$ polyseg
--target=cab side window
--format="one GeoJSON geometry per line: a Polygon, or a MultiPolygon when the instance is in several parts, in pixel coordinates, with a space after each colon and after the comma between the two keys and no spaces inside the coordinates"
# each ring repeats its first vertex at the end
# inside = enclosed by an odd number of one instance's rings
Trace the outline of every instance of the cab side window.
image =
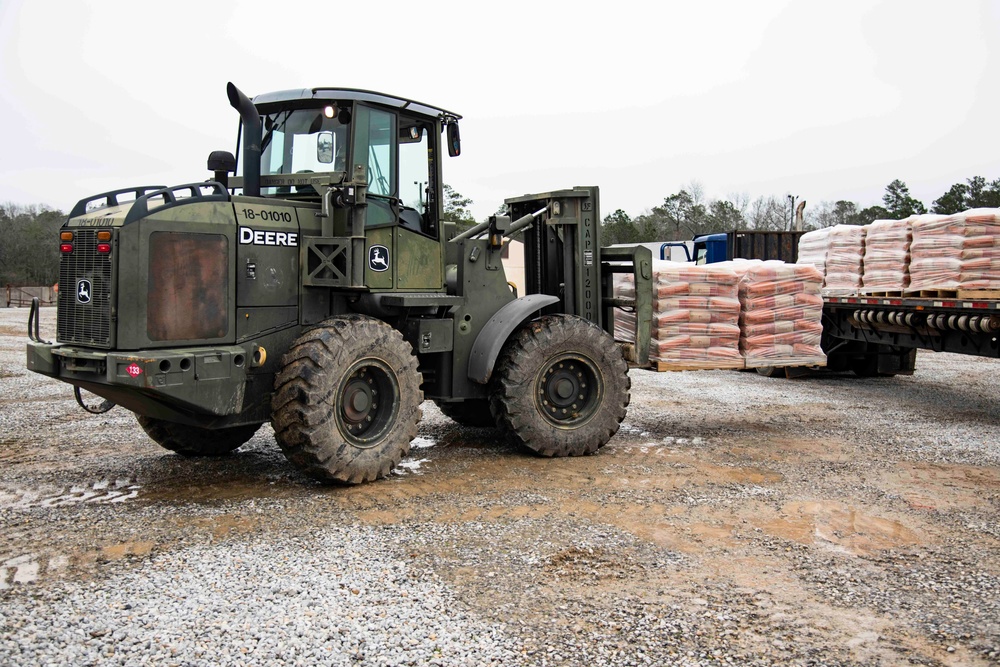
{"type": "Polygon", "coordinates": [[[366,216],[366,227],[376,227],[396,224],[405,229],[434,238],[438,232],[437,215],[438,203],[434,198],[436,173],[435,152],[435,122],[426,119],[388,112],[358,104],[355,121],[355,138],[352,171],[353,177],[367,179],[369,197],[366,216]]]}
{"type": "Polygon", "coordinates": [[[391,113],[365,107],[358,108],[356,153],[354,169],[356,174],[359,170],[367,176],[369,194],[390,197],[396,190],[395,116],[391,113]]]}
{"type": "Polygon", "coordinates": [[[399,137],[399,184],[398,197],[400,201],[400,224],[404,227],[429,235],[435,235],[436,231],[434,202],[430,200],[433,191],[431,177],[433,167],[429,145],[433,124],[401,117],[399,137]]]}

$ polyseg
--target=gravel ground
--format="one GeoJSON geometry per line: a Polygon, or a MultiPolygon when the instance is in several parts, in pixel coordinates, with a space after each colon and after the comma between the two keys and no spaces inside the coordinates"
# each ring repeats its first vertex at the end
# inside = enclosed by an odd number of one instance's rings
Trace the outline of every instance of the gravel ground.
{"type": "MultiPolygon", "coordinates": [[[[358,487],[323,487],[302,476],[283,459],[267,426],[232,457],[189,461],[156,447],[123,409],[90,416],[76,406],[69,387],[24,370],[26,310],[0,310],[0,629],[0,665],[787,665],[1000,665],[1000,435],[996,430],[1000,393],[992,360],[922,352],[914,377],[867,379],[832,374],[789,381],[736,372],[632,373],[633,404],[619,434],[595,456],[556,460],[537,459],[500,443],[491,430],[459,428],[428,403],[411,455],[391,478],[358,487]]],[[[53,335],[54,310],[43,311],[43,334],[53,335]]]]}

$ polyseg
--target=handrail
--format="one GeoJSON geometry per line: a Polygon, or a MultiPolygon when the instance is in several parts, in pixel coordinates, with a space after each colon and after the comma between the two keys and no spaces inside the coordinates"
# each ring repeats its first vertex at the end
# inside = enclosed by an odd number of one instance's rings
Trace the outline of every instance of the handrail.
{"type": "Polygon", "coordinates": [[[126,225],[149,214],[149,203],[151,199],[162,198],[164,202],[162,206],[157,207],[157,211],[189,203],[212,201],[229,201],[229,193],[225,186],[216,181],[205,181],[162,188],[148,193],[136,199],[126,216],[122,225],[126,225]],[[189,193],[187,197],[178,198],[174,193],[185,190],[189,193]],[[206,194],[201,191],[205,189],[211,189],[210,193],[206,194]]]}
{"type": "Polygon", "coordinates": [[[73,218],[88,213],[87,205],[102,198],[105,199],[104,207],[119,206],[118,196],[124,194],[132,194],[136,200],[137,200],[147,193],[163,189],[167,186],[159,185],[153,185],[151,186],[140,186],[125,188],[107,192],[89,197],[81,200],[77,203],[69,214],[69,218],[73,218]]]}
{"type": "Polygon", "coordinates": [[[43,344],[50,344],[50,342],[44,340],[40,337],[39,324],[39,315],[40,307],[38,297],[33,297],[29,313],[28,324],[28,336],[31,341],[43,344]]]}

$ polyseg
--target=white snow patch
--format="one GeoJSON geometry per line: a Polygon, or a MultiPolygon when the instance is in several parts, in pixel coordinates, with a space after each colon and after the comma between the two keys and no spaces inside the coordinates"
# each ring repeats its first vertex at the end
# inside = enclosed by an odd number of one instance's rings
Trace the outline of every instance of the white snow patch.
{"type": "Polygon", "coordinates": [[[438,444],[437,440],[432,439],[420,436],[418,436],[411,441],[410,445],[411,449],[420,449],[429,448],[434,446],[438,444]]]}
{"type": "Polygon", "coordinates": [[[417,472],[423,464],[429,462],[431,459],[423,459],[408,461],[403,461],[398,464],[394,470],[395,474],[405,474],[417,472]]]}

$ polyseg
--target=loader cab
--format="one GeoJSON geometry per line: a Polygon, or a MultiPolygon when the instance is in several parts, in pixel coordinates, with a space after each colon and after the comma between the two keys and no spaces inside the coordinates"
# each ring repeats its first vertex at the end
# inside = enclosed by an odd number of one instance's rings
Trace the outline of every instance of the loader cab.
{"type": "MultiPolygon", "coordinates": [[[[449,153],[457,155],[457,114],[401,98],[363,90],[318,88],[261,94],[251,101],[260,117],[260,140],[256,142],[255,128],[241,118],[240,141],[244,146],[259,143],[260,181],[259,195],[265,197],[319,202],[326,184],[364,184],[367,189],[365,229],[395,227],[438,241],[442,214],[440,176],[441,135],[448,129],[449,153]]],[[[238,150],[237,174],[243,177],[247,162],[257,154],[238,150]]]]}

